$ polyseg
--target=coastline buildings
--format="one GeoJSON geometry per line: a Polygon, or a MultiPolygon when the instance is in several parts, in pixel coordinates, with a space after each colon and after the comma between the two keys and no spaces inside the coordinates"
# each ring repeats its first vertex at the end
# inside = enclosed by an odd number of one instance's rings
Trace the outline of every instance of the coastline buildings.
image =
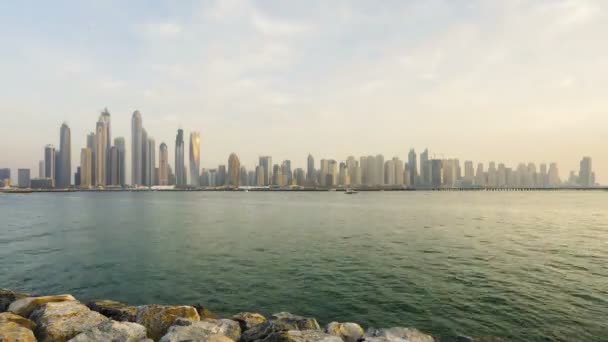
{"type": "Polygon", "coordinates": [[[200,132],[190,132],[189,159],[190,181],[190,185],[195,186],[195,187],[200,185],[200,132]]]}
{"type": "Polygon", "coordinates": [[[176,137],[175,148],[175,168],[176,182],[176,186],[186,186],[186,178],[184,158],[184,142],[183,131],[182,129],[178,129],[176,137]]]}

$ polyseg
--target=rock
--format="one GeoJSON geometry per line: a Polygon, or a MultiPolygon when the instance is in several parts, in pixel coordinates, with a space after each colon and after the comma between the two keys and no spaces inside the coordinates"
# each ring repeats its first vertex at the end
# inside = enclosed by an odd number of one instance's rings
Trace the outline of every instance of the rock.
{"type": "Polygon", "coordinates": [[[136,318],[137,311],[137,307],[127,305],[116,301],[108,300],[100,300],[96,301],[92,301],[86,304],[91,310],[98,312],[107,317],[117,321],[135,322],[136,318]]]}
{"type": "Polygon", "coordinates": [[[25,317],[29,317],[35,310],[39,308],[43,305],[47,303],[61,302],[70,301],[77,301],[74,297],[68,294],[66,295],[49,296],[33,297],[27,297],[19,299],[10,304],[8,311],[12,312],[25,317]]]}
{"type": "Polygon", "coordinates": [[[241,331],[245,331],[265,322],[266,318],[260,314],[256,313],[244,312],[233,315],[231,319],[237,321],[240,325],[241,331]]]}
{"type": "Polygon", "coordinates": [[[100,324],[82,332],[68,341],[71,342],[90,342],[101,341],[124,342],[140,342],[147,339],[145,327],[139,324],[128,322],[122,322],[107,320],[100,324]]]}
{"type": "Polygon", "coordinates": [[[327,325],[325,329],[326,333],[331,335],[340,337],[345,342],[356,342],[361,339],[364,333],[363,328],[359,325],[355,323],[346,323],[332,322],[327,325]]]}
{"type": "Polygon", "coordinates": [[[12,313],[6,312],[0,314],[0,341],[5,342],[36,342],[36,339],[32,330],[34,329],[35,323],[28,319],[12,313]]]}
{"type": "Polygon", "coordinates": [[[196,304],[192,306],[197,310],[201,320],[204,319],[210,318],[215,319],[219,318],[216,314],[212,312],[205,307],[199,303],[196,304]]]}
{"type": "Polygon", "coordinates": [[[209,341],[212,337],[220,340],[220,336],[227,337],[229,341],[236,341],[239,339],[241,332],[239,323],[235,321],[227,319],[207,319],[200,321],[193,321],[191,320],[178,318],[173,326],[170,327],[166,335],[161,338],[161,342],[195,341],[209,341]]]}
{"type": "Polygon", "coordinates": [[[364,337],[364,341],[369,342],[401,342],[405,341],[410,342],[435,342],[435,339],[431,336],[423,333],[414,328],[393,327],[388,329],[375,329],[371,328],[365,333],[364,337]]]}
{"type": "Polygon", "coordinates": [[[40,342],[64,342],[69,340],[82,332],[100,324],[108,319],[104,316],[87,308],[86,306],[77,301],[71,300],[72,301],[54,302],[48,302],[32,313],[30,317],[37,325],[35,329],[35,334],[40,342]]]}
{"type": "Polygon", "coordinates": [[[343,342],[340,337],[331,335],[323,332],[319,330],[290,330],[288,331],[281,331],[272,333],[268,337],[264,339],[264,342],[343,342]]]}
{"type": "Polygon", "coordinates": [[[167,333],[167,331],[177,318],[184,318],[199,322],[200,317],[196,309],[190,306],[173,306],[151,305],[137,307],[136,322],[146,327],[147,331],[149,337],[155,340],[158,340],[167,333]]]}
{"type": "Polygon", "coordinates": [[[0,289],[0,312],[3,312],[8,311],[9,305],[13,302],[19,299],[27,297],[30,297],[31,295],[23,293],[20,293],[9,290],[4,289],[0,289]]]}
{"type": "Polygon", "coordinates": [[[272,334],[280,332],[286,332],[292,330],[321,330],[316,320],[312,318],[308,318],[284,312],[281,313],[273,314],[270,319],[261,324],[259,324],[244,332],[241,337],[241,342],[250,342],[264,339],[272,334]]]}

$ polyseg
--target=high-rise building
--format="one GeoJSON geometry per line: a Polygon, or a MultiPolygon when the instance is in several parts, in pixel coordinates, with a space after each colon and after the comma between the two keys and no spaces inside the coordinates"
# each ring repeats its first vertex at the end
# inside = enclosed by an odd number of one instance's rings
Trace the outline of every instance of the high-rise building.
{"type": "Polygon", "coordinates": [[[143,159],[142,152],[143,154],[142,127],[142,117],[140,112],[136,110],[133,114],[132,118],[132,122],[131,129],[132,127],[131,158],[131,184],[135,186],[143,185],[143,159]]]}
{"type": "Polygon", "coordinates": [[[410,149],[409,153],[408,154],[408,163],[410,174],[410,184],[414,186],[418,184],[417,180],[418,176],[417,157],[416,153],[414,149],[410,149]]]}
{"type": "Polygon", "coordinates": [[[228,160],[228,185],[235,187],[238,187],[240,184],[240,162],[238,157],[235,153],[231,153],[228,160]]]}
{"type": "Polygon", "coordinates": [[[9,186],[11,182],[11,172],[10,168],[4,168],[0,169],[0,183],[3,183],[3,185],[0,185],[0,187],[5,186],[9,186]]]}
{"type": "Polygon", "coordinates": [[[149,186],[149,162],[148,164],[149,151],[148,136],[146,128],[142,128],[142,185],[147,186],[149,186]]]}
{"type": "Polygon", "coordinates": [[[145,186],[151,186],[155,185],[156,173],[156,153],[155,142],[154,138],[147,138],[147,145],[145,159],[146,163],[145,168],[146,181],[145,186]]]}
{"type": "Polygon", "coordinates": [[[579,173],[578,180],[578,184],[583,187],[591,187],[595,185],[593,172],[592,169],[592,161],[591,157],[583,157],[580,163],[579,173]]]}
{"type": "Polygon", "coordinates": [[[393,160],[394,167],[395,181],[395,185],[403,185],[404,183],[404,162],[397,157],[394,157],[393,160]]]}
{"type": "Polygon", "coordinates": [[[169,185],[169,175],[168,154],[168,150],[167,146],[163,141],[159,148],[159,185],[169,185]]]}
{"type": "Polygon", "coordinates": [[[474,177],[474,171],[473,162],[471,161],[465,161],[464,166],[464,181],[470,185],[474,184],[473,183],[474,177]]]}
{"type": "Polygon", "coordinates": [[[263,173],[264,181],[263,185],[267,186],[271,184],[272,178],[272,157],[270,156],[260,156],[259,159],[259,165],[263,167],[264,168],[263,173]]]}
{"type": "Polygon", "coordinates": [[[54,186],[56,177],[55,176],[55,162],[56,158],[55,154],[55,150],[54,146],[49,144],[50,145],[46,145],[45,150],[45,178],[47,178],[51,179],[51,183],[53,187],[54,186]]]}
{"type": "Polygon", "coordinates": [[[483,163],[478,163],[474,184],[477,186],[484,187],[486,186],[486,175],[484,171],[484,167],[483,163]]]}
{"type": "Polygon", "coordinates": [[[289,160],[284,160],[281,165],[281,170],[283,178],[285,184],[283,185],[291,185],[293,175],[292,174],[291,161],[289,160]]]}
{"type": "Polygon", "coordinates": [[[239,172],[240,179],[239,182],[241,186],[249,186],[247,169],[243,166],[241,166],[239,172]]]}
{"type": "Polygon", "coordinates": [[[118,137],[114,139],[114,145],[116,148],[117,153],[117,157],[116,164],[111,165],[116,171],[117,177],[117,181],[115,185],[119,185],[123,187],[126,185],[126,150],[125,139],[122,137],[118,137]]]}
{"type": "Polygon", "coordinates": [[[57,187],[64,188],[68,188],[71,184],[71,135],[69,126],[65,123],[63,123],[60,129],[60,146],[59,163],[58,168],[60,172],[56,175],[57,181],[56,180],[57,187]]]}
{"type": "Polygon", "coordinates": [[[175,163],[176,185],[179,186],[186,186],[186,177],[184,155],[184,138],[182,129],[178,129],[176,137],[175,146],[175,163]]]}
{"type": "Polygon", "coordinates": [[[265,184],[265,170],[264,166],[260,165],[259,165],[257,166],[256,167],[255,173],[256,175],[256,185],[259,186],[264,186],[265,184]]]}
{"type": "Polygon", "coordinates": [[[110,150],[110,156],[109,161],[112,166],[110,170],[111,174],[110,175],[110,181],[109,185],[115,186],[118,185],[118,171],[116,167],[114,167],[114,165],[118,165],[118,151],[116,147],[117,146],[112,146],[110,150]]]}
{"type": "Polygon", "coordinates": [[[189,157],[190,182],[190,185],[195,186],[199,186],[200,176],[199,172],[200,168],[200,132],[190,132],[189,157]]]}
{"type": "Polygon", "coordinates": [[[492,187],[496,187],[498,183],[497,180],[497,170],[495,164],[493,161],[489,163],[489,166],[487,174],[488,179],[487,182],[487,186],[492,187]]]}
{"type": "MultiPolygon", "coordinates": [[[[431,171],[431,186],[435,187],[439,187],[442,186],[443,182],[443,171],[442,169],[443,165],[443,161],[439,159],[432,159],[428,162],[430,163],[431,171]]],[[[408,162],[408,166],[409,168],[409,164],[408,162]]],[[[410,176],[410,180],[412,179],[410,176]]]]}
{"type": "Polygon", "coordinates": [[[387,160],[384,165],[384,183],[387,185],[395,185],[396,183],[395,166],[395,162],[391,159],[392,160],[387,160]]]}
{"type": "Polygon", "coordinates": [[[96,132],[95,136],[96,138],[95,165],[95,186],[106,186],[107,176],[106,174],[107,170],[107,129],[106,122],[102,116],[97,123],[96,128],[96,132]]]}
{"type": "Polygon", "coordinates": [[[224,165],[219,165],[217,170],[216,179],[216,185],[218,186],[222,186],[226,185],[227,177],[227,173],[226,166],[224,165]]]}
{"type": "Polygon", "coordinates": [[[30,169],[20,168],[22,169],[18,169],[18,187],[23,188],[29,188],[31,184],[30,171],[30,169]]]}
{"type": "Polygon", "coordinates": [[[307,158],[307,172],[306,177],[307,181],[311,183],[311,184],[315,182],[316,173],[315,168],[315,163],[314,158],[310,153],[307,158]]]}
{"type": "Polygon", "coordinates": [[[111,115],[106,107],[102,112],[100,116],[100,121],[104,122],[105,130],[105,135],[106,143],[105,147],[106,159],[106,184],[112,184],[111,178],[112,170],[114,167],[111,163],[111,149],[112,145],[111,130],[111,115]]]}
{"type": "MultiPolygon", "coordinates": [[[[428,149],[425,149],[420,155],[420,173],[421,183],[424,185],[428,185],[432,182],[430,180],[431,178],[430,169],[429,158],[429,154],[428,149]]],[[[408,157],[408,164],[409,162],[409,155],[408,157]]]]}
{"type": "Polygon", "coordinates": [[[94,132],[90,132],[87,136],[87,148],[91,149],[92,156],[92,160],[91,173],[92,171],[91,180],[91,185],[95,185],[96,184],[95,175],[95,171],[96,149],[96,137],[94,132]]]}
{"type": "Polygon", "coordinates": [[[384,156],[380,154],[377,154],[375,158],[376,163],[375,167],[376,167],[375,175],[376,177],[376,181],[374,185],[383,185],[385,184],[384,179],[384,173],[385,175],[384,168],[384,156]]]}
{"type": "Polygon", "coordinates": [[[80,156],[80,186],[84,188],[90,188],[93,184],[92,178],[93,176],[93,154],[91,148],[82,148],[80,156]]]}
{"type": "Polygon", "coordinates": [[[45,167],[44,160],[40,160],[38,164],[38,178],[44,178],[45,176],[45,167]]]}
{"type": "Polygon", "coordinates": [[[559,173],[558,168],[556,163],[550,163],[548,174],[547,179],[548,177],[548,186],[553,187],[557,186],[561,184],[561,180],[559,176],[559,173]]]}

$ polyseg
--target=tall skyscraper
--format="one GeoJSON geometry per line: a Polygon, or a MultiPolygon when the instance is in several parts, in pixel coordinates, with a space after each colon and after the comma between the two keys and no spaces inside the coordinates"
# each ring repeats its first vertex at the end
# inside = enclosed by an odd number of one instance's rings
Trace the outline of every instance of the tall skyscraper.
{"type": "Polygon", "coordinates": [[[142,127],[142,117],[140,112],[136,110],[132,116],[132,122],[131,129],[132,127],[131,158],[131,184],[135,186],[142,185],[143,183],[143,159],[142,152],[143,154],[142,127]]]}
{"type": "Polygon", "coordinates": [[[112,165],[113,169],[115,169],[117,174],[117,183],[113,185],[119,185],[124,187],[126,184],[126,148],[125,139],[122,137],[118,137],[114,139],[114,145],[116,148],[117,154],[117,158],[116,165],[112,165]]]}
{"type": "Polygon", "coordinates": [[[44,178],[45,176],[45,171],[44,160],[40,160],[38,164],[38,178],[44,178]]]}
{"type": "Polygon", "coordinates": [[[231,153],[228,160],[228,185],[235,187],[238,187],[240,184],[240,162],[238,157],[235,153],[231,153]]]}
{"type": "Polygon", "coordinates": [[[314,158],[310,153],[307,158],[307,171],[306,178],[310,183],[314,183],[316,175],[314,158]]]}
{"type": "Polygon", "coordinates": [[[263,167],[264,169],[263,175],[264,179],[264,183],[263,185],[267,186],[271,184],[272,180],[272,157],[270,156],[260,156],[259,159],[259,165],[263,167]]]}
{"type": "Polygon", "coordinates": [[[464,181],[471,185],[473,184],[474,176],[474,169],[473,162],[471,161],[465,161],[464,166],[464,181]]]}
{"type": "MultiPolygon", "coordinates": [[[[429,154],[428,149],[426,149],[421,153],[420,158],[420,175],[421,181],[423,185],[429,185],[431,182],[430,166],[429,161],[429,154]]],[[[409,155],[408,157],[408,164],[409,162],[409,155]]]]}
{"type": "Polygon", "coordinates": [[[55,150],[54,146],[49,144],[50,145],[46,145],[45,150],[45,178],[50,178],[52,183],[52,186],[55,186],[55,162],[56,158],[55,154],[55,150]]]}
{"type": "Polygon", "coordinates": [[[91,185],[95,185],[96,184],[95,175],[95,171],[96,149],[96,136],[94,132],[92,132],[87,135],[87,148],[91,149],[92,156],[91,173],[92,171],[91,180],[91,185]]]}
{"type": "Polygon", "coordinates": [[[195,186],[200,186],[200,134],[199,132],[190,132],[189,157],[190,184],[190,185],[195,186]]]}
{"type": "Polygon", "coordinates": [[[149,186],[149,165],[148,161],[149,155],[149,151],[148,136],[146,128],[142,128],[142,185],[147,186],[149,186]]]}
{"type": "Polygon", "coordinates": [[[95,138],[96,136],[95,167],[95,186],[105,186],[107,178],[107,159],[108,161],[107,152],[107,130],[106,123],[101,117],[96,126],[96,131],[95,138]]]}
{"type": "Polygon", "coordinates": [[[585,187],[590,187],[594,186],[594,177],[592,169],[592,161],[591,157],[583,157],[580,163],[578,182],[580,186],[585,187]]]}
{"type": "Polygon", "coordinates": [[[168,155],[168,150],[167,146],[163,141],[159,148],[159,185],[169,185],[169,176],[168,155]]]}
{"type": "Polygon", "coordinates": [[[71,186],[71,136],[70,129],[66,123],[63,123],[60,129],[60,145],[59,166],[60,174],[56,175],[57,181],[57,187],[64,188],[71,186]]]}
{"type": "Polygon", "coordinates": [[[222,186],[226,185],[227,181],[227,172],[226,165],[219,165],[217,170],[216,179],[216,185],[218,186],[222,186]]]}
{"type": "Polygon", "coordinates": [[[82,148],[80,156],[80,186],[84,188],[90,188],[93,184],[92,178],[93,174],[93,154],[91,148],[82,148]]]}
{"type": "Polygon", "coordinates": [[[104,122],[105,130],[105,135],[106,143],[105,147],[106,159],[106,184],[112,184],[111,179],[112,168],[115,167],[111,163],[111,148],[112,144],[111,131],[111,115],[106,107],[102,112],[100,116],[100,121],[104,122]]]}
{"type": "Polygon", "coordinates": [[[146,179],[145,186],[151,186],[155,185],[156,173],[156,153],[155,140],[151,137],[147,139],[146,145],[147,143],[145,158],[144,158],[146,163],[145,168],[145,173],[146,179]]]}
{"type": "Polygon", "coordinates": [[[385,174],[384,169],[384,156],[380,154],[377,154],[375,158],[376,163],[375,168],[376,166],[375,176],[376,174],[376,181],[374,185],[383,185],[385,184],[384,177],[385,174]]]}
{"type": "Polygon", "coordinates": [[[397,157],[393,158],[394,169],[395,185],[402,185],[405,183],[404,178],[404,162],[397,157]]]}
{"type": "Polygon", "coordinates": [[[414,185],[418,185],[417,180],[418,176],[417,157],[416,153],[414,149],[409,150],[408,158],[408,162],[410,174],[410,184],[416,186],[414,185]]]}
{"type": "Polygon", "coordinates": [[[182,129],[178,129],[176,137],[175,146],[175,163],[176,185],[179,186],[186,186],[186,176],[184,158],[184,138],[182,129]]]}

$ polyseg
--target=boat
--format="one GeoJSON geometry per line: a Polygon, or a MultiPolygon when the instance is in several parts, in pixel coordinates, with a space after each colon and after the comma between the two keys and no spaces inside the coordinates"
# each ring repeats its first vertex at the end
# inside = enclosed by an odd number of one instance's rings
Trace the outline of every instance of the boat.
{"type": "Polygon", "coordinates": [[[344,193],[347,194],[357,194],[358,192],[356,190],[350,189],[346,189],[344,193]]]}

